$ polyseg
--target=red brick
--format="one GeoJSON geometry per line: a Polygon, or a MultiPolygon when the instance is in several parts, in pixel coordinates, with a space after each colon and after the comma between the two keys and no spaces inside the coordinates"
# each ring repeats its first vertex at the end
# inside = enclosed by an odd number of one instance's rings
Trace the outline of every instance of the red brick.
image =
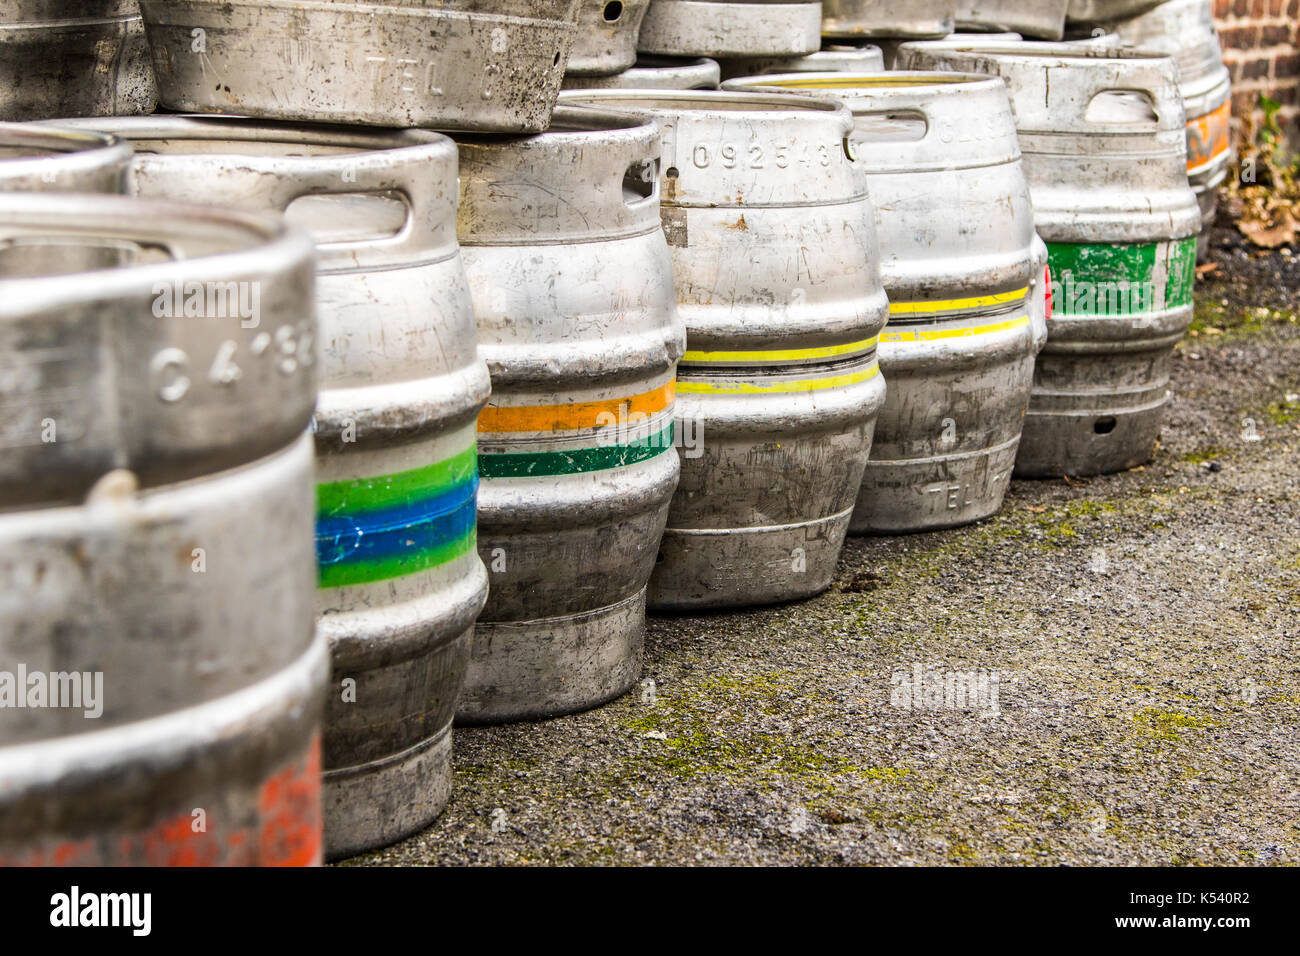
{"type": "Polygon", "coordinates": [[[1300,76],[1300,53],[1285,54],[1275,55],[1274,60],[1273,77],[1280,80],[1293,79],[1300,76]]]}
{"type": "Polygon", "coordinates": [[[1278,24],[1280,25],[1268,25],[1259,28],[1259,41],[1258,45],[1262,47],[1284,45],[1290,41],[1292,33],[1292,26],[1278,24]]]}
{"type": "Polygon", "coordinates": [[[1235,50],[1253,49],[1256,45],[1260,28],[1253,26],[1243,26],[1228,27],[1221,31],[1221,43],[1224,47],[1235,50]]]}
{"type": "Polygon", "coordinates": [[[1231,4],[1231,0],[1213,0],[1213,16],[1217,19],[1221,19],[1228,15],[1231,4]]]}
{"type": "Polygon", "coordinates": [[[1233,13],[1239,17],[1248,17],[1250,13],[1251,0],[1234,0],[1233,5],[1233,13]]]}
{"type": "Polygon", "coordinates": [[[1259,57],[1244,61],[1241,66],[1241,77],[1246,80],[1267,77],[1272,63],[1268,57],[1259,57]]]}

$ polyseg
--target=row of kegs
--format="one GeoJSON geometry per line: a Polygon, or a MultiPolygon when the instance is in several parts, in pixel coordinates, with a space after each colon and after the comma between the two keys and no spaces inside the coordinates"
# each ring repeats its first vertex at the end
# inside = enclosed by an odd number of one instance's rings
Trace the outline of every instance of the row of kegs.
{"type": "MultiPolygon", "coordinates": [[[[1099,474],[1148,461],[1169,400],[1169,358],[1191,317],[1201,178],[1206,209],[1226,165],[1225,86],[1207,0],[1172,0],[1078,43],[952,33],[951,4],[913,3],[908,21],[886,2],[357,3],[220,0],[94,2],[80,19],[39,0],[21,0],[0,31],[4,118],[0,148],[0,863],[310,863],[389,843],[428,825],[450,797],[451,726],[556,717],[616,699],[639,680],[646,612],[732,608],[805,598],[828,588],[847,533],[890,534],[961,526],[997,512],[1011,478],[1099,474]]],[[[1067,26],[1067,2],[986,3],[959,22],[1059,37],[1067,26]]]]}

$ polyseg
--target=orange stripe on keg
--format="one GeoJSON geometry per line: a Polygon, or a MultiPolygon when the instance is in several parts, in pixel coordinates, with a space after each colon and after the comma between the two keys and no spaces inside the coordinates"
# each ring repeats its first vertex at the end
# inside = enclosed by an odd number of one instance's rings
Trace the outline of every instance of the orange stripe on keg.
{"type": "Polygon", "coordinates": [[[1210,163],[1228,151],[1230,147],[1230,128],[1231,106],[1229,100],[1212,112],[1200,117],[1187,120],[1187,168],[1189,172],[1196,170],[1210,163]]]}
{"type": "Polygon", "coordinates": [[[610,416],[615,421],[627,421],[630,416],[638,414],[650,415],[665,410],[673,403],[676,391],[675,382],[671,381],[656,389],[633,396],[602,401],[540,406],[488,406],[480,413],[477,430],[481,433],[568,431],[600,427],[610,424],[610,416]]]}

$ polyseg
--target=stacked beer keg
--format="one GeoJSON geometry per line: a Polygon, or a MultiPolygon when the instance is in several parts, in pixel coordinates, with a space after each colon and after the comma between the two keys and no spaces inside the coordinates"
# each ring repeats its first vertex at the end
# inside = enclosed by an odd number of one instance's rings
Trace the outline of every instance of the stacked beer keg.
{"type": "Polygon", "coordinates": [[[1189,320],[1195,238],[1223,173],[1226,98],[1204,0],[1172,0],[1149,11],[1083,0],[923,2],[764,0],[375,0],[78,0],[72,5],[20,0],[0,27],[0,121],[0,145],[0,399],[12,410],[0,433],[0,863],[318,863],[394,842],[431,824],[451,795],[452,726],[553,718],[613,701],[640,679],[648,610],[724,609],[810,598],[829,587],[847,534],[899,534],[965,525],[998,512],[1011,478],[1114,472],[1149,459],[1168,402],[1168,356],[1189,320]],[[1057,42],[1068,21],[1106,34],[1085,44],[1057,42]]]}

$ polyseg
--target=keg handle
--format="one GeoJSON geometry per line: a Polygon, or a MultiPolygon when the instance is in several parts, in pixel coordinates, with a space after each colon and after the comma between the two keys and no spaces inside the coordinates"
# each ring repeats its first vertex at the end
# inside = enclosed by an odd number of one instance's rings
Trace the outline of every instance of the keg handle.
{"type": "MultiPolygon", "coordinates": [[[[1086,128],[1101,125],[1119,125],[1135,131],[1156,131],[1166,123],[1170,129],[1184,129],[1182,100],[1171,71],[1125,58],[1122,62],[1097,60],[1098,68],[1088,70],[1087,84],[1077,95],[1069,100],[1077,114],[1077,125],[1086,128]],[[1146,121],[1100,121],[1088,119],[1088,111],[1099,95],[1116,93],[1138,94],[1143,97],[1154,115],[1146,121]]],[[[1057,102],[1058,108],[1065,106],[1065,102],[1057,102]]]]}
{"type": "MultiPolygon", "coordinates": [[[[377,195],[391,193],[401,198],[406,210],[405,220],[396,232],[367,238],[317,242],[320,252],[334,256],[366,251],[382,251],[387,254],[406,250],[417,251],[426,247],[440,231],[453,230],[455,225],[454,200],[442,195],[436,180],[421,160],[400,158],[394,164],[396,149],[349,157],[334,157],[319,169],[305,172],[295,169],[292,174],[278,179],[270,201],[284,213],[296,200],[317,196],[377,195]]],[[[454,179],[446,188],[455,191],[454,179]]]]}

